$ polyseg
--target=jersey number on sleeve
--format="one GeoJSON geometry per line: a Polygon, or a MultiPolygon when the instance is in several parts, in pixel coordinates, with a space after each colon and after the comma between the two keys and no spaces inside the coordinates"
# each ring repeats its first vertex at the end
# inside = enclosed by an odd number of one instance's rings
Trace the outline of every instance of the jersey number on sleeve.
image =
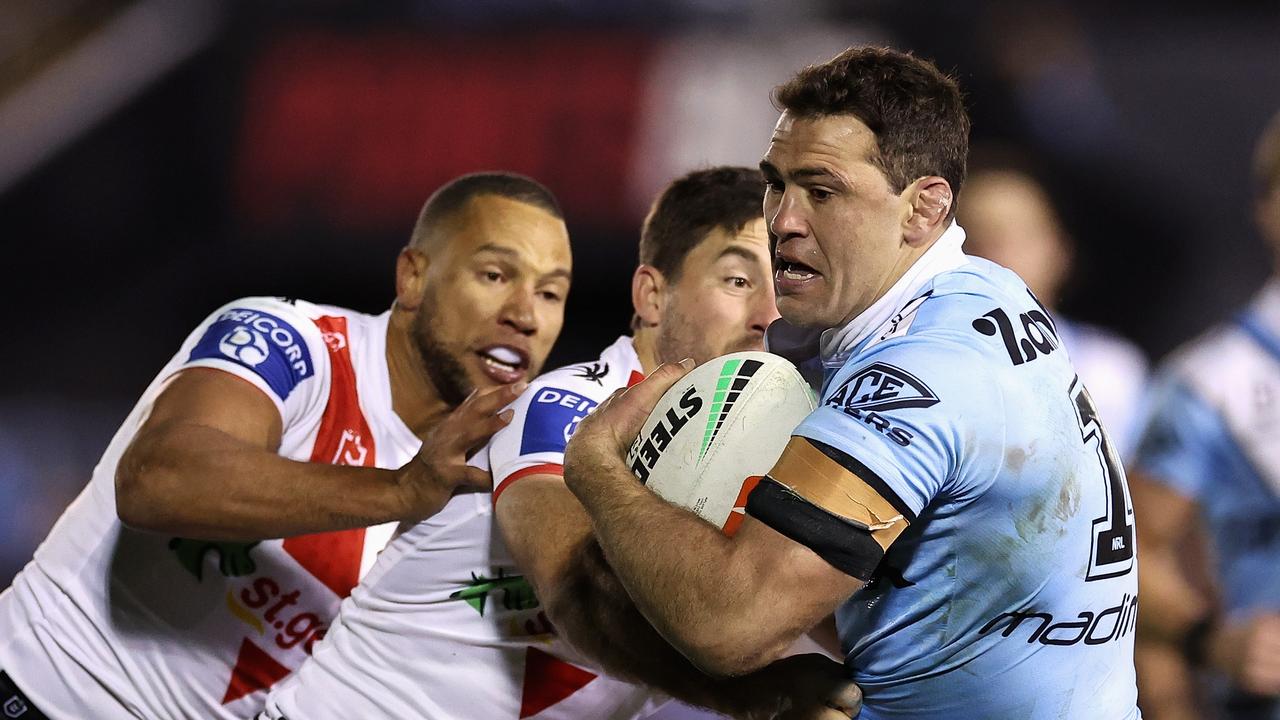
{"type": "Polygon", "coordinates": [[[1095,406],[1086,388],[1077,376],[1073,381],[1069,391],[1085,445],[1094,449],[1099,461],[1106,490],[1106,512],[1092,522],[1091,549],[1086,582],[1125,575],[1132,570],[1134,554],[1134,530],[1132,505],[1123,469],[1115,449],[1099,421],[1095,406]]]}

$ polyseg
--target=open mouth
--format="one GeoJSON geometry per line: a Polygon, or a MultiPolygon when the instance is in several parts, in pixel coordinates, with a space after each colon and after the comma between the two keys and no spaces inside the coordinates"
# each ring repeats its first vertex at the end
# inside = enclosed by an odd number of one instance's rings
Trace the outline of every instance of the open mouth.
{"type": "Polygon", "coordinates": [[[494,345],[482,349],[476,353],[481,358],[483,371],[492,379],[500,383],[512,383],[523,379],[529,367],[529,361],[527,353],[519,348],[503,345],[494,345]]]}
{"type": "Polygon", "coordinates": [[[800,282],[811,279],[819,275],[816,270],[800,262],[790,261],[779,258],[777,262],[777,267],[776,274],[778,278],[796,282],[800,282]]]}

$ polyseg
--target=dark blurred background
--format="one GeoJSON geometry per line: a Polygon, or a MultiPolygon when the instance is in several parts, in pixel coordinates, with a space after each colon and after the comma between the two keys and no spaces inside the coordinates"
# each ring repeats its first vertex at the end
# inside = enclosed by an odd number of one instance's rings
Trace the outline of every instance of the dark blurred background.
{"type": "Polygon", "coordinates": [[[1280,104],[1280,10],[1275,2],[1208,3],[1174,12],[1167,3],[1063,3],[705,0],[384,0],[375,4],[342,0],[6,0],[0,4],[0,242],[3,249],[3,301],[13,322],[0,347],[0,588],[5,586],[88,476],[109,439],[152,377],[203,315],[237,295],[287,295],[379,313],[392,301],[392,267],[422,201],[441,183],[463,172],[499,168],[525,172],[551,186],[566,208],[577,262],[566,328],[551,365],[591,355],[626,328],[637,227],[649,200],[665,181],[696,166],[758,162],[775,117],[768,91],[796,69],[857,43],[886,43],[932,58],[959,78],[969,97],[976,145],[999,143],[1024,149],[1040,167],[1080,250],[1062,310],[1131,337],[1155,360],[1253,294],[1268,271],[1268,258],[1251,223],[1248,167],[1253,141],[1280,104]]]}

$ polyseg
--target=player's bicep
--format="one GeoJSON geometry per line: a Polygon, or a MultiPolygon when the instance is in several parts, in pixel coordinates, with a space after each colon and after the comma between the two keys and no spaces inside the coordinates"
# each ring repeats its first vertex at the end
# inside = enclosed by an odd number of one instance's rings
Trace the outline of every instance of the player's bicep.
{"type": "Polygon", "coordinates": [[[508,487],[495,502],[495,517],[498,528],[515,563],[528,578],[543,600],[550,600],[549,594],[555,591],[575,553],[579,551],[583,542],[591,536],[590,521],[582,507],[565,485],[561,476],[554,474],[533,474],[508,487]]]}
{"type": "Polygon", "coordinates": [[[182,426],[196,426],[215,430],[260,449],[274,451],[279,447],[282,433],[282,419],[275,403],[259,388],[236,375],[216,369],[196,367],[183,370],[174,375],[154,402],[152,410],[138,433],[140,438],[159,433],[174,433],[173,441],[181,445],[182,426]]]}
{"type": "Polygon", "coordinates": [[[1198,502],[1175,490],[1166,483],[1156,480],[1139,469],[1128,472],[1127,480],[1137,518],[1137,527],[1143,539],[1143,549],[1177,544],[1186,536],[1198,513],[1198,502]]]}
{"type": "Polygon", "coordinates": [[[889,487],[864,465],[843,451],[814,439],[794,436],[773,468],[752,493],[748,501],[746,512],[781,535],[808,549],[815,556],[842,573],[861,581],[868,580],[889,547],[914,519],[914,513],[889,487]]]}

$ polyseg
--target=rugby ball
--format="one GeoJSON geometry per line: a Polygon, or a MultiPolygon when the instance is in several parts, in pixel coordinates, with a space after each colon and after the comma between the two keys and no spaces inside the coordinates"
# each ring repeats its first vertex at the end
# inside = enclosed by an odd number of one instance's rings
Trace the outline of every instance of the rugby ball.
{"type": "Polygon", "coordinates": [[[627,462],[638,479],[661,498],[686,508],[732,535],[743,518],[748,494],[779,458],[795,427],[815,408],[814,394],[794,366],[782,357],[766,352],[739,352],[719,357],[699,366],[675,383],[661,398],[628,451],[627,462]]]}

